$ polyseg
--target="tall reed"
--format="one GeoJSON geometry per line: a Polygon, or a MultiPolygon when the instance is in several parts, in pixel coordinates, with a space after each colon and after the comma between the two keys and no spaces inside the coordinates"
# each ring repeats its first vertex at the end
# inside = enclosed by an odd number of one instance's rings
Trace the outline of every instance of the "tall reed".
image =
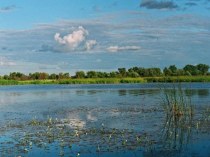
{"type": "Polygon", "coordinates": [[[174,85],[173,86],[173,87],[169,89],[164,87],[162,91],[162,98],[161,105],[163,106],[164,112],[168,115],[170,115],[175,118],[178,118],[182,116],[190,116],[190,118],[193,114],[193,106],[191,102],[191,98],[190,96],[186,96],[184,90],[181,85],[182,84],[174,85]]]}
{"type": "Polygon", "coordinates": [[[163,88],[162,93],[162,99],[161,104],[163,107],[165,115],[165,121],[163,127],[162,138],[163,136],[164,147],[171,150],[182,150],[183,146],[189,142],[191,135],[191,130],[193,123],[194,108],[191,101],[191,97],[186,95],[183,88],[182,88],[181,84],[175,85],[173,85],[173,87],[169,89],[167,88],[163,88]]]}

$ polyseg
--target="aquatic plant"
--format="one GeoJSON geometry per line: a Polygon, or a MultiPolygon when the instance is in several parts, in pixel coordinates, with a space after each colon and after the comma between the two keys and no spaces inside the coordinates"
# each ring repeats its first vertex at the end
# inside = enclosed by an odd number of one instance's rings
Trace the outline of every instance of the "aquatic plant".
{"type": "Polygon", "coordinates": [[[176,84],[178,85],[172,85],[174,86],[170,89],[163,88],[162,90],[161,105],[163,107],[165,114],[174,118],[174,119],[183,116],[192,117],[193,115],[193,106],[191,102],[191,98],[189,94],[189,96],[185,95],[184,89],[182,89],[181,84],[176,84]]]}
{"type": "Polygon", "coordinates": [[[208,133],[209,135],[210,129],[210,107],[205,107],[203,110],[203,112],[201,114],[200,120],[199,118],[196,122],[196,127],[197,131],[201,131],[203,133],[208,133]]]}
{"type": "Polygon", "coordinates": [[[172,150],[182,150],[183,146],[189,142],[191,134],[191,129],[193,125],[194,106],[192,105],[190,96],[187,96],[184,91],[184,90],[181,86],[181,84],[176,84],[170,89],[163,88],[162,92],[163,94],[161,104],[164,110],[165,116],[165,121],[163,126],[162,135],[163,146],[165,149],[172,150]]]}
{"type": "Polygon", "coordinates": [[[101,127],[95,128],[74,128],[70,126],[71,120],[55,119],[49,117],[45,120],[34,118],[27,122],[28,123],[21,124],[21,128],[15,127],[20,125],[9,125],[7,129],[9,130],[9,128],[13,130],[17,129],[21,129],[21,132],[18,131],[15,135],[10,138],[11,146],[8,146],[8,141],[2,142],[2,146],[1,150],[6,152],[12,147],[15,149],[8,154],[12,156],[15,154],[21,155],[27,154],[37,148],[45,150],[54,149],[59,150],[58,156],[64,156],[70,152],[75,156],[80,156],[81,154],[98,153],[113,152],[135,150],[140,149],[146,146],[151,143],[148,138],[146,133],[140,132],[130,129],[126,129],[108,128],[102,123],[101,127]]]}

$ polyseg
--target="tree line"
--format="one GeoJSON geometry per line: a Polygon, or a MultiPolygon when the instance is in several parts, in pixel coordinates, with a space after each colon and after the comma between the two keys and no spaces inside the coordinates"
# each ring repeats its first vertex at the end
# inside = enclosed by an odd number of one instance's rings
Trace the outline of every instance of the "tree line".
{"type": "Polygon", "coordinates": [[[80,78],[119,78],[130,77],[134,78],[141,77],[151,77],[172,76],[199,76],[210,75],[209,70],[210,66],[206,64],[191,65],[189,64],[180,69],[179,69],[174,65],[170,65],[169,67],[165,67],[162,71],[160,68],[153,67],[155,68],[153,68],[133,67],[128,69],[124,68],[120,68],[119,67],[117,71],[108,72],[92,71],[86,71],[88,72],[82,71],[78,71],[72,76],[71,77],[69,73],[64,73],[54,74],[56,73],[49,74],[45,72],[41,72],[29,73],[28,75],[18,72],[13,72],[8,75],[1,76],[1,79],[10,80],[43,80],[47,79],[56,80],[61,79],[80,78]]]}

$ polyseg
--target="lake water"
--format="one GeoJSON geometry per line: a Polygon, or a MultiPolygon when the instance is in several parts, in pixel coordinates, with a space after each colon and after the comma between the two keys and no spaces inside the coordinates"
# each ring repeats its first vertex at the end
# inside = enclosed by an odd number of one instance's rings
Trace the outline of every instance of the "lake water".
{"type": "Polygon", "coordinates": [[[164,124],[167,120],[161,102],[162,95],[161,88],[173,88],[174,84],[132,84],[110,85],[37,85],[15,86],[0,86],[0,150],[1,156],[52,156],[105,156],[109,157],[116,156],[138,156],[142,157],[155,156],[183,156],[210,157],[210,83],[188,83],[182,85],[185,95],[189,96],[194,107],[194,115],[191,123],[179,128],[167,128],[164,124]]]}

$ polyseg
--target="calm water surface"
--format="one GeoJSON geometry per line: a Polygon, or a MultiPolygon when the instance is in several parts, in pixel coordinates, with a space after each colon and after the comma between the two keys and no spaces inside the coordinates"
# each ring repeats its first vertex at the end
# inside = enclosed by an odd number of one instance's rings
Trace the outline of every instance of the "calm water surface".
{"type": "Polygon", "coordinates": [[[184,90],[186,95],[191,96],[191,100],[195,107],[194,124],[187,129],[183,130],[178,129],[179,134],[169,142],[173,144],[164,143],[167,132],[170,136],[170,132],[165,131],[164,124],[166,117],[164,113],[160,102],[162,96],[160,88],[172,88],[173,84],[136,84],[114,85],[37,85],[15,86],[0,86],[0,128],[0,150],[1,156],[55,156],[127,156],[174,156],[197,156],[199,157],[210,156],[210,121],[209,123],[210,115],[208,109],[210,106],[210,83],[193,83],[189,84],[182,84],[184,90]],[[67,121],[69,129],[86,130],[93,128],[117,129],[119,131],[130,130],[131,133],[122,134],[124,140],[127,135],[128,140],[143,135],[147,135],[148,141],[151,140],[151,145],[145,147],[141,145],[135,148],[127,146],[123,140],[119,141],[125,146],[119,146],[111,148],[107,148],[105,152],[99,145],[107,146],[95,141],[91,143],[92,137],[89,137],[89,141],[83,139],[79,141],[73,142],[70,148],[58,146],[61,145],[56,139],[52,142],[43,141],[48,148],[35,145],[29,142],[20,146],[14,140],[17,135],[18,140],[25,136],[26,132],[31,132],[27,127],[10,126],[9,124],[20,124],[24,126],[33,119],[44,121],[50,118],[62,121],[67,121]],[[206,119],[202,119],[205,112],[206,119]],[[177,136],[183,135],[182,139],[177,136]],[[199,127],[202,122],[202,129],[199,127]],[[24,151],[16,150],[20,148],[24,151]],[[29,143],[30,147],[27,145],[29,143]]]}

